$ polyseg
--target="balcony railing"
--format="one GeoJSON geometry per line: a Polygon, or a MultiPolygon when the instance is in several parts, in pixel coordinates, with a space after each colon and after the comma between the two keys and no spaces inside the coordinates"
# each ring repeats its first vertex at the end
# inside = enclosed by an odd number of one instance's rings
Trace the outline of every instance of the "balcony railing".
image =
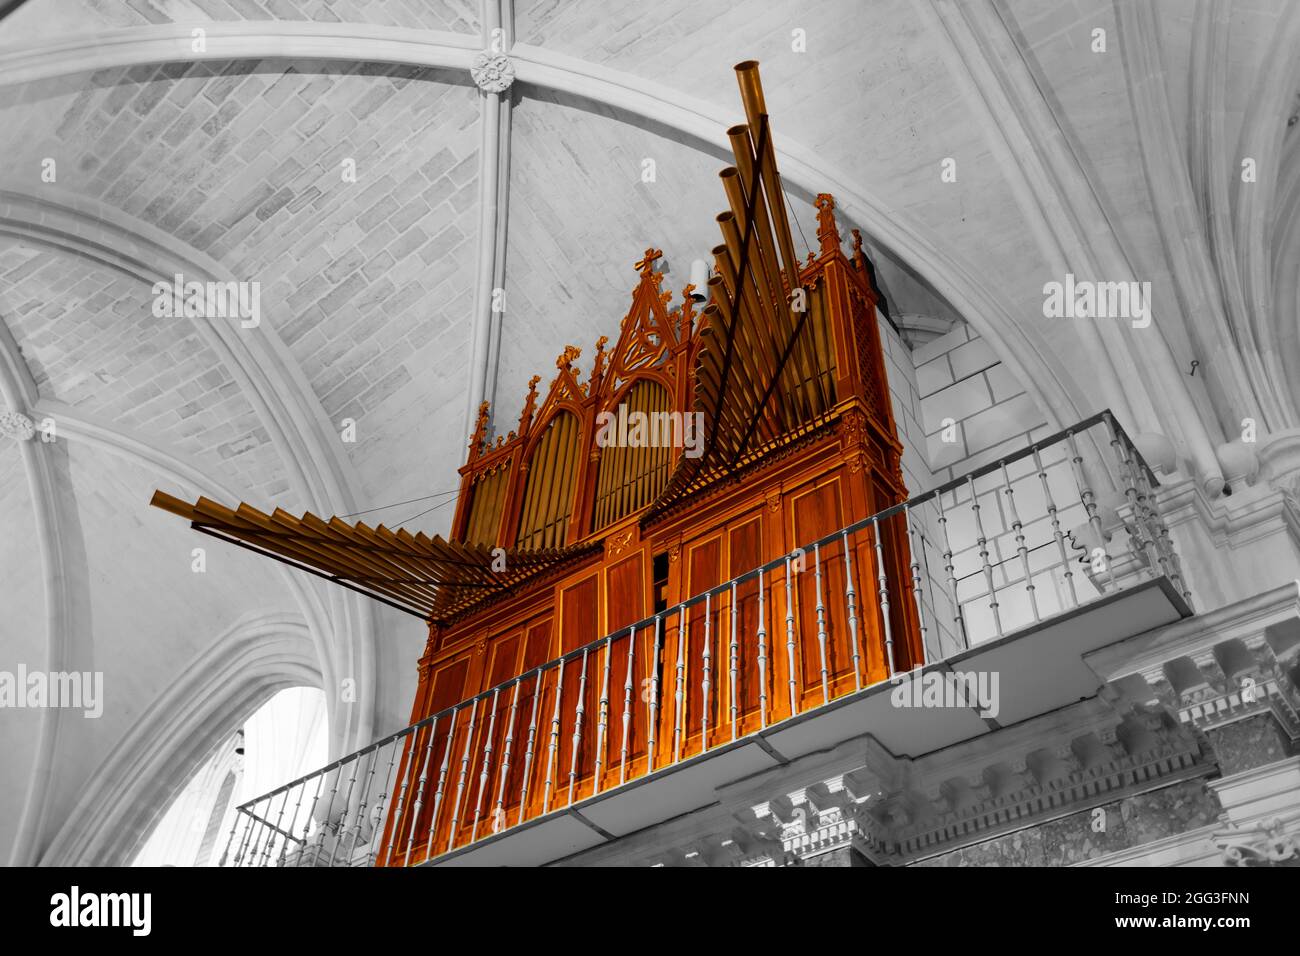
{"type": "Polygon", "coordinates": [[[1164,579],[1189,611],[1191,598],[1168,531],[1157,509],[1155,476],[1109,412],[1104,412],[910,500],[848,525],[637,623],[553,659],[239,807],[222,862],[234,866],[416,865],[462,849],[688,763],[705,759],[839,705],[892,677],[1067,618],[1075,610],[1153,579],[1164,579]]]}

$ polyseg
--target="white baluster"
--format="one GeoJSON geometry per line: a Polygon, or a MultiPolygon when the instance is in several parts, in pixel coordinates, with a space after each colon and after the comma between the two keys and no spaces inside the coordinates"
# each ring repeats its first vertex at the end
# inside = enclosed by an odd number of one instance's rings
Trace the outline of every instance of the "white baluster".
{"type": "Polygon", "coordinates": [[[881,610],[885,637],[888,676],[892,679],[896,672],[888,587],[883,552],[879,518],[873,516],[872,521],[877,569],[878,599],[881,610]]]}
{"type": "Polygon", "coordinates": [[[795,635],[794,616],[794,604],[792,592],[792,575],[791,570],[792,564],[790,555],[785,556],[785,579],[784,583],[786,610],[787,654],[789,700],[791,717],[798,713],[798,697],[796,673],[795,635]]]}
{"type": "Polygon", "coordinates": [[[757,630],[758,646],[759,693],[760,703],[760,728],[767,728],[767,684],[766,631],[764,625],[765,599],[764,588],[764,573],[761,566],[758,573],[758,626],[757,630]]]}
{"type": "Polygon", "coordinates": [[[674,698],[675,704],[673,754],[673,764],[680,760],[682,741],[684,734],[684,661],[685,648],[688,638],[688,623],[684,604],[678,608],[678,652],[675,673],[675,691],[674,698]]]}
{"type": "Polygon", "coordinates": [[[516,824],[523,822],[526,808],[530,774],[535,751],[538,708],[542,696],[543,686],[544,670],[539,669],[536,678],[536,684],[533,699],[533,703],[525,754],[525,760],[522,778],[519,811],[516,824]]]}
{"type": "Polygon", "coordinates": [[[574,730],[571,740],[571,766],[569,774],[568,804],[572,805],[577,779],[577,762],[581,744],[583,719],[585,712],[585,696],[587,680],[588,649],[584,647],[583,651],[580,678],[580,683],[575,713],[574,730]]]}
{"type": "Polygon", "coordinates": [[[815,581],[816,612],[821,681],[823,693],[823,703],[829,703],[829,679],[827,659],[827,637],[825,607],[822,594],[822,574],[820,564],[820,544],[814,545],[815,581]]]}
{"type": "Polygon", "coordinates": [[[706,592],[704,631],[704,641],[702,657],[702,695],[703,701],[702,724],[701,753],[707,751],[708,747],[711,677],[711,592],[706,592]]]}
{"type": "Polygon", "coordinates": [[[432,808],[425,854],[426,861],[432,857],[432,848],[438,822],[438,818],[449,772],[451,754],[454,742],[454,738],[460,707],[453,708],[443,757],[435,790],[435,798],[432,808]]]}
{"type": "Polygon", "coordinates": [[[738,607],[737,596],[737,586],[734,579],[731,586],[730,615],[731,629],[729,651],[729,696],[731,727],[731,737],[733,741],[737,739],[739,709],[738,690],[739,648],[737,632],[738,607]]]}
{"type": "Polygon", "coordinates": [[[488,731],[484,743],[481,761],[481,769],[478,793],[476,799],[471,829],[470,842],[476,841],[478,825],[490,770],[490,764],[493,748],[495,724],[500,687],[494,689],[490,704],[491,712],[488,731]]]}
{"type": "Polygon", "coordinates": [[[605,644],[602,683],[599,705],[598,730],[594,765],[593,788],[593,795],[600,793],[601,776],[604,765],[603,755],[607,731],[609,711],[609,689],[611,670],[612,635],[607,637],[605,644]]]}
{"type": "Polygon", "coordinates": [[[989,560],[988,542],[984,530],[980,513],[981,509],[974,485],[973,476],[967,476],[967,482],[971,497],[971,503],[977,530],[977,539],[989,600],[989,606],[992,612],[996,633],[999,637],[1003,635],[1003,630],[999,611],[992,566],[989,560]]]}
{"type": "Polygon", "coordinates": [[[446,850],[450,851],[454,845],[458,826],[460,822],[460,811],[462,795],[468,778],[472,743],[477,720],[478,701],[474,701],[471,707],[471,713],[470,722],[467,728],[466,741],[461,761],[461,766],[458,778],[457,790],[453,804],[453,809],[446,850]]]}
{"type": "Polygon", "coordinates": [[[511,764],[514,736],[514,730],[516,725],[518,697],[522,679],[516,678],[514,682],[506,736],[503,752],[503,759],[494,811],[493,832],[499,832],[504,828],[505,814],[504,802],[505,798],[505,790],[511,764]]]}
{"type": "Polygon", "coordinates": [[[554,765],[557,752],[561,728],[561,702],[565,667],[565,663],[562,659],[558,667],[557,683],[548,749],[548,753],[543,797],[542,814],[549,812],[550,799],[553,786],[553,777],[554,765]]]}
{"type": "Polygon", "coordinates": [[[620,785],[626,782],[626,766],[629,753],[629,743],[633,687],[634,662],[636,638],[636,628],[634,624],[630,629],[624,704],[622,719],[622,732],[620,774],[620,785]]]}
{"type": "Polygon", "coordinates": [[[1040,616],[1035,591],[1023,527],[1015,502],[1013,485],[1010,479],[1005,460],[1002,460],[1001,466],[1005,487],[1005,494],[1008,502],[1017,548],[1026,582],[1026,588],[1034,621],[1039,622],[1040,616]]]}
{"type": "Polygon", "coordinates": [[[846,596],[848,623],[855,683],[855,690],[862,689],[862,676],[860,662],[860,649],[858,637],[858,623],[856,595],[851,557],[851,547],[846,529],[842,534],[846,581],[846,596]]]}
{"type": "Polygon", "coordinates": [[[924,547],[924,540],[923,536],[919,548],[909,505],[904,504],[904,516],[908,534],[911,562],[910,566],[913,588],[913,594],[918,617],[918,628],[921,640],[923,655],[923,664],[929,661],[929,653],[926,639],[927,635],[923,602],[923,597],[921,581],[921,568],[918,557],[919,550],[924,547]]]}
{"type": "Polygon", "coordinates": [[[653,651],[650,663],[651,673],[651,699],[649,703],[649,732],[647,744],[647,774],[654,771],[654,756],[657,734],[659,678],[659,661],[661,642],[661,617],[656,614],[653,651]]]}

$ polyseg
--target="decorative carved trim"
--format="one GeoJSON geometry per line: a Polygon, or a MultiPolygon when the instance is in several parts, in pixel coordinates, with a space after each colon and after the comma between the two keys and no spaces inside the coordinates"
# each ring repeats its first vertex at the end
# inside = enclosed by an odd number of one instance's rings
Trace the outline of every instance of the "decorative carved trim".
{"type": "Polygon", "coordinates": [[[12,410],[0,411],[0,434],[17,441],[29,441],[35,436],[35,426],[31,419],[19,412],[12,410]]]}
{"type": "Polygon", "coordinates": [[[1284,864],[1291,866],[1300,865],[1300,814],[1290,814],[1284,817],[1272,817],[1264,819],[1251,826],[1235,827],[1214,833],[1213,840],[1221,850],[1226,865],[1240,867],[1269,867],[1284,864]]]}
{"type": "Polygon", "coordinates": [[[611,557],[617,557],[621,555],[631,547],[635,536],[635,525],[623,531],[610,536],[605,539],[606,554],[611,557]]]}
{"type": "Polygon", "coordinates": [[[877,866],[900,866],[1163,785],[1210,774],[1215,767],[1196,734],[1160,709],[1133,708],[1124,714],[1096,700],[1077,705],[1067,720],[1060,714],[1038,719],[1040,727],[1001,732],[999,747],[993,738],[977,738],[944,753],[917,759],[896,757],[868,737],[864,766],[795,790],[775,793],[767,802],[735,812],[741,828],[704,834],[692,834],[674,850],[658,850],[646,862],[681,865],[783,865],[850,845],[877,866]]]}
{"type": "Polygon", "coordinates": [[[488,93],[503,93],[513,84],[515,76],[514,65],[507,55],[486,50],[476,55],[470,68],[471,76],[478,88],[488,93]]]}

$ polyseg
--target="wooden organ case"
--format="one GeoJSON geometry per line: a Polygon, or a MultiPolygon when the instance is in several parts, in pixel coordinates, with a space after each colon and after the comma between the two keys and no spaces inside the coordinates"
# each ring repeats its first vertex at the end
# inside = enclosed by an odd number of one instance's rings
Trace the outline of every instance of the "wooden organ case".
{"type": "MultiPolygon", "coordinates": [[[[819,249],[801,264],[795,259],[754,63],[737,66],[749,122],[728,131],[738,162],[720,173],[731,208],[717,217],[724,241],[717,247],[707,306],[699,313],[688,285],[677,308],[655,267],[660,251],[646,249],[616,343],[598,338],[587,375],[576,365],[581,350],[569,345],[556,361],[557,372],[538,405],[538,375],[531,380],[517,428],[488,442],[489,404],[483,403],[462,475],[451,539],[495,551],[507,564],[513,552],[555,549],[566,557],[512,588],[482,594],[431,620],[411,720],[412,724],[765,563],[907,498],[877,322],[877,299],[857,229],[850,258],[843,253],[831,195],[817,196],[819,249]],[[637,421],[662,424],[625,441],[637,421]],[[685,426],[691,415],[703,416],[703,437],[685,426]]],[[[838,601],[826,604],[827,664],[832,697],[854,690],[855,651],[867,686],[889,676],[876,584],[881,572],[871,540],[855,541],[851,561],[861,602],[855,649],[845,609],[838,601]]],[[[499,695],[494,713],[479,713],[472,732],[496,737],[468,748],[502,751],[509,711],[560,715],[559,740],[571,741],[581,693],[585,714],[597,714],[600,688],[581,674],[575,658],[517,696],[499,695]]],[[[824,699],[810,574],[795,576],[791,595],[799,640],[793,676],[782,654],[773,653],[767,670],[768,724],[791,715],[786,688],[793,679],[799,710],[824,699]]],[[[670,762],[673,734],[638,707],[631,718],[627,768],[588,735],[574,756],[576,799],[593,793],[598,766],[602,791],[644,771],[649,746],[657,748],[655,767],[670,762]]],[[[733,706],[743,735],[759,728],[760,674],[747,659],[733,701],[724,685],[711,697],[712,719],[701,720],[702,696],[697,685],[685,700],[687,734],[676,757],[700,753],[705,723],[728,740],[733,706]]],[[[699,606],[664,628],[656,659],[649,625],[635,637],[634,682],[637,693],[684,652],[699,654],[706,610],[699,606]]],[[[540,813],[546,784],[524,781],[525,763],[517,753],[504,788],[490,770],[487,793],[503,792],[505,823],[540,813]]],[[[710,605],[714,635],[735,615],[740,633],[755,634],[759,582],[751,579],[710,605]]],[[[898,600],[890,609],[895,670],[907,670],[922,660],[913,606],[898,600]]],[[[883,570],[893,594],[911,589],[906,528],[882,522],[883,570]]],[[[789,608],[781,580],[764,582],[769,629],[781,631],[789,608]]],[[[829,592],[843,593],[846,573],[831,547],[822,551],[829,592]]],[[[447,728],[407,748],[428,747],[430,773],[444,762],[447,728]]],[[[453,837],[442,818],[432,846],[458,845],[470,838],[468,818],[453,837]]],[[[471,727],[450,732],[453,770],[471,727]]],[[[611,671],[623,675],[629,650],[614,646],[611,671]]],[[[429,824],[416,820],[415,853],[420,855],[429,824]]],[[[410,821],[399,821],[398,847],[409,841],[410,821]]],[[[603,747],[618,750],[612,734],[603,747]]]]}
{"type": "Polygon", "coordinates": [[[192,505],[157,491],[152,504],[190,520],[193,527],[372,597],[429,622],[411,724],[442,714],[406,737],[398,771],[404,794],[387,806],[378,864],[406,866],[557,806],[554,779],[565,778],[566,800],[583,798],[871,684],[923,662],[913,602],[876,598],[912,592],[907,526],[894,517],[876,522],[870,534],[837,536],[814,556],[795,550],[907,498],[877,322],[877,297],[857,229],[845,256],[830,194],[816,196],[818,249],[796,258],[755,62],[736,66],[747,122],[727,130],[736,164],[719,173],[729,209],[716,217],[721,236],[701,310],[687,285],[676,308],[655,267],[661,253],[647,249],[616,342],[600,337],[584,375],[577,346],[564,349],[544,395],[533,377],[516,428],[490,441],[488,404],[483,404],[470,443],[449,539],[347,521],[223,506],[202,497],[192,505]],[[692,680],[673,707],[634,706],[677,662],[698,657],[710,633],[719,675],[711,690],[692,680]],[[622,735],[583,733],[577,722],[601,709],[601,670],[621,675],[622,735]],[[552,741],[565,740],[565,767],[556,770],[524,722],[530,713],[552,741]],[[500,795],[492,811],[458,812],[466,782],[475,792],[500,795]],[[724,626],[746,643],[743,655],[719,642],[724,626]],[[784,556],[784,573],[747,574],[784,556]],[[535,670],[589,644],[592,649],[549,668],[535,670]],[[619,642],[598,640],[639,624],[619,642]],[[449,710],[488,690],[481,704],[449,710]],[[684,606],[689,598],[708,591],[709,601],[684,606]]]}

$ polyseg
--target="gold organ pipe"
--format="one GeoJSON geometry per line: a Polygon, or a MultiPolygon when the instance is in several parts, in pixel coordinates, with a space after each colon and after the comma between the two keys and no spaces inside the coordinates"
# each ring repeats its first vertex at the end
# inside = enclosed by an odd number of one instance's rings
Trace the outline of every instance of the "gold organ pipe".
{"type": "Polygon", "coordinates": [[[627,500],[624,513],[629,513],[639,507],[641,491],[640,477],[649,443],[652,436],[651,430],[653,423],[648,416],[648,396],[644,387],[644,382],[639,382],[629,391],[628,398],[629,409],[647,414],[642,440],[639,444],[628,449],[628,465],[624,477],[627,494],[627,500]]]}
{"type": "Polygon", "coordinates": [[[536,547],[546,548],[546,529],[549,522],[556,473],[562,446],[559,440],[560,433],[563,427],[563,417],[557,416],[553,419],[551,429],[547,437],[548,452],[546,466],[539,478],[539,505],[536,520],[536,547]]]}
{"type": "Polygon", "coordinates": [[[506,496],[513,470],[511,464],[507,463],[497,474],[496,491],[493,498],[493,520],[489,529],[491,533],[486,543],[493,547],[496,543],[504,516],[504,505],[506,496]]]}
{"type": "Polygon", "coordinates": [[[475,544],[482,543],[484,527],[486,522],[485,513],[491,505],[487,498],[491,491],[491,480],[490,476],[484,480],[479,482],[474,494],[473,509],[471,527],[471,542],[475,544]]]}
{"type": "MultiPolygon", "coordinates": [[[[612,447],[612,458],[610,463],[611,479],[611,519],[616,520],[626,513],[627,453],[627,449],[622,443],[623,436],[616,433],[614,437],[615,443],[612,447]]],[[[626,395],[620,405],[615,407],[616,427],[620,408],[627,403],[626,395]]]]}
{"type": "MultiPolygon", "coordinates": [[[[757,297],[753,279],[753,270],[748,270],[747,281],[741,285],[741,300],[754,319],[749,323],[737,323],[737,330],[742,337],[742,344],[747,345],[746,351],[760,372],[760,379],[764,384],[775,375],[775,359],[784,347],[784,342],[778,332],[785,330],[789,323],[781,312],[772,313],[770,322],[762,312],[753,312],[757,305],[757,297]]],[[[725,280],[733,296],[739,277],[737,271],[742,240],[734,213],[723,213],[716,217],[724,238],[724,254],[719,259],[719,271],[725,280]]],[[[778,410],[777,419],[784,415],[778,410]]]]}
{"type": "MultiPolygon", "coordinates": [[[[802,333],[791,354],[792,361],[787,363],[788,372],[783,371],[785,391],[803,404],[805,416],[825,410],[825,397],[816,378],[816,361],[809,354],[809,346],[802,333]],[[806,393],[815,386],[817,393],[816,402],[806,393]]],[[[740,231],[746,212],[745,203],[749,195],[745,185],[745,175],[738,166],[720,173],[735,219],[731,228],[738,234],[735,242],[728,236],[728,245],[736,262],[739,263],[740,231]]],[[[768,245],[765,249],[761,240],[751,252],[750,262],[754,261],[753,252],[759,252],[759,267],[753,270],[761,276],[769,270],[779,275],[779,267],[777,263],[760,190],[756,195],[753,235],[759,239],[766,234],[768,245]]],[[[769,297],[776,322],[784,338],[789,336],[798,320],[783,292],[778,278],[774,294],[769,297]]],[[[738,133],[732,140],[737,155],[749,160],[747,127],[732,127],[738,133]]],[[[785,344],[784,340],[778,344],[777,356],[784,350],[785,344]]],[[[754,167],[751,161],[749,167],[751,181],[754,167]]]]}
{"type": "Polygon", "coordinates": [[[544,535],[546,542],[545,547],[554,547],[556,539],[563,534],[562,523],[567,529],[567,513],[566,502],[571,483],[570,477],[575,449],[571,438],[576,437],[573,432],[574,420],[571,415],[565,414],[563,421],[558,456],[558,464],[553,473],[553,479],[548,503],[547,530],[544,535]]]}
{"type": "Polygon", "coordinates": [[[563,485],[568,456],[568,444],[567,439],[568,419],[566,415],[556,418],[555,439],[556,450],[553,465],[548,476],[547,493],[543,517],[542,536],[542,548],[551,547],[554,534],[554,526],[563,496],[563,485]]]}
{"type": "Polygon", "coordinates": [[[568,437],[567,447],[566,466],[561,476],[562,486],[556,514],[556,546],[563,546],[572,517],[572,509],[575,498],[578,475],[578,464],[580,452],[579,443],[579,422],[575,416],[571,421],[568,437]]]}
{"type": "Polygon", "coordinates": [[[808,290],[808,300],[809,308],[814,310],[810,318],[816,334],[819,353],[816,367],[820,370],[820,377],[825,381],[829,399],[829,407],[834,405],[837,399],[835,388],[835,373],[837,366],[833,338],[826,306],[825,274],[818,281],[821,292],[814,295],[814,287],[808,290]]]}
{"type": "MultiPolygon", "coordinates": [[[[655,414],[661,416],[661,420],[666,423],[667,435],[663,437],[666,443],[650,447],[643,466],[642,477],[642,504],[648,504],[654,496],[653,489],[654,473],[658,463],[665,455],[672,457],[676,435],[671,404],[664,393],[650,390],[647,394],[649,404],[655,414]]],[[[681,413],[682,436],[685,436],[686,418],[690,413],[688,408],[682,408],[681,413]]]]}
{"type": "MultiPolygon", "coordinates": [[[[776,230],[776,239],[784,260],[789,290],[797,286],[799,278],[799,266],[788,224],[788,216],[776,168],[774,150],[769,127],[769,134],[760,156],[761,176],[776,230]]],[[[735,69],[751,135],[755,143],[759,144],[761,120],[767,114],[760,77],[758,61],[750,60],[736,65],[735,69]]]]}
{"type": "Polygon", "coordinates": [[[556,448],[555,437],[559,420],[558,416],[553,418],[542,439],[533,463],[534,469],[530,474],[530,485],[535,491],[536,497],[530,510],[529,539],[528,547],[540,546],[545,522],[550,479],[554,472],[556,448]]]}
{"type": "MultiPolygon", "coordinates": [[[[787,279],[787,288],[790,292],[799,285],[800,269],[789,226],[789,219],[775,162],[775,154],[769,125],[768,135],[758,159],[761,167],[761,177],[771,212],[778,245],[784,260],[787,279]]],[[[749,60],[736,65],[735,69],[751,135],[757,152],[763,118],[767,113],[760,78],[758,61],[749,60]]],[[[812,364],[814,382],[822,412],[829,407],[820,378],[815,375],[815,363],[812,364]]],[[[796,345],[796,353],[801,353],[802,372],[806,377],[810,371],[805,342],[796,345]]]]}
{"type": "MultiPolygon", "coordinates": [[[[778,333],[782,328],[782,319],[778,316],[769,321],[763,313],[754,311],[757,307],[751,276],[740,285],[740,303],[736,308],[743,308],[751,317],[750,321],[736,321],[733,334],[737,340],[737,353],[746,357],[745,366],[751,380],[745,384],[750,392],[751,403],[756,405],[757,397],[753,392],[764,387],[776,374],[775,357],[779,355],[785,343],[778,333]]],[[[743,279],[736,273],[736,255],[740,245],[740,239],[732,213],[723,213],[717,217],[727,243],[718,258],[720,274],[731,291],[734,300],[737,283],[743,279]]],[[[771,404],[763,414],[780,423],[784,412],[771,404]]]]}
{"type": "MultiPolygon", "coordinates": [[[[720,321],[720,327],[730,326],[737,330],[741,323],[733,321],[732,304],[734,298],[729,296],[726,290],[726,275],[731,266],[726,260],[726,251],[724,247],[718,259],[720,273],[709,280],[709,284],[712,300],[705,311],[714,310],[720,321]]],[[[727,421],[715,422],[714,426],[716,435],[730,437],[740,434],[746,424],[735,417],[739,412],[734,401],[717,405],[719,412],[727,415],[727,421]]],[[[711,390],[717,395],[721,387],[722,366],[725,362],[725,343],[719,340],[712,345],[715,350],[710,356],[715,364],[710,370],[711,390]]],[[[744,367],[747,359],[745,347],[737,348],[733,345],[733,362],[744,367]]],[[[753,376],[747,368],[744,374],[753,376]]]]}
{"type": "Polygon", "coordinates": [[[525,511],[521,526],[520,540],[517,546],[532,548],[532,538],[537,522],[536,518],[539,508],[542,475],[545,470],[545,460],[550,445],[544,434],[530,457],[526,488],[525,511]]]}
{"type": "Polygon", "coordinates": [[[723,176],[723,184],[732,210],[739,224],[744,222],[749,199],[754,199],[754,237],[762,254],[759,261],[761,266],[757,273],[763,281],[765,298],[774,310],[788,309],[789,305],[783,293],[777,250],[770,226],[767,207],[760,184],[755,182],[753,152],[747,125],[732,126],[728,131],[736,161],[734,176],[723,176]]]}

